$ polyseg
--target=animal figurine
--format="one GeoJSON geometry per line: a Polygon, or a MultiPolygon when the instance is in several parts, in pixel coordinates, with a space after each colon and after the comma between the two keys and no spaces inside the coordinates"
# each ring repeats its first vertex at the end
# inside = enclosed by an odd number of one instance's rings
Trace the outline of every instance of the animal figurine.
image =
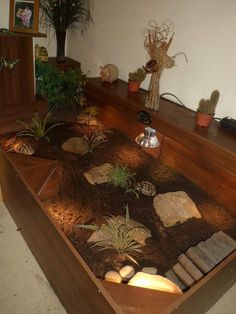
{"type": "Polygon", "coordinates": [[[18,142],[18,143],[13,144],[11,148],[6,151],[8,152],[13,151],[17,153],[28,155],[32,155],[36,152],[35,151],[31,145],[23,142],[18,142]]]}
{"type": "Polygon", "coordinates": [[[116,65],[112,64],[107,64],[104,66],[100,66],[100,74],[101,80],[107,82],[112,83],[118,79],[119,71],[116,65]]]}
{"type": "Polygon", "coordinates": [[[20,60],[18,59],[8,59],[4,57],[0,57],[0,70],[5,69],[3,68],[13,70],[16,64],[20,62],[20,60]]]}
{"type": "Polygon", "coordinates": [[[146,196],[154,196],[156,193],[156,189],[155,185],[150,182],[146,181],[140,181],[142,182],[138,182],[135,187],[135,190],[146,196]]]}
{"type": "Polygon", "coordinates": [[[37,43],[35,46],[35,60],[38,60],[42,62],[48,62],[48,53],[46,48],[42,46],[41,48],[37,43]]]}

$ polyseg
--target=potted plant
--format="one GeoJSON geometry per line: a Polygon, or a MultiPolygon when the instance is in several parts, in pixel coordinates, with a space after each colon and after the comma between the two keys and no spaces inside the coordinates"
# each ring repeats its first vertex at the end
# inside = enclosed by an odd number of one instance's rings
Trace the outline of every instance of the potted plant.
{"type": "Polygon", "coordinates": [[[42,15],[41,22],[42,26],[46,25],[46,27],[53,28],[55,32],[56,36],[57,46],[57,62],[65,62],[65,47],[66,33],[68,29],[79,29],[82,33],[91,21],[92,21],[90,13],[90,0],[40,0],[40,7],[42,11],[42,15]]]}
{"type": "Polygon", "coordinates": [[[140,87],[141,82],[146,78],[146,73],[143,68],[138,68],[137,71],[133,72],[130,72],[129,75],[128,86],[128,90],[131,92],[138,92],[140,87]]]}
{"type": "Polygon", "coordinates": [[[214,90],[211,94],[210,99],[204,100],[206,99],[201,99],[197,110],[196,119],[196,124],[203,127],[208,127],[211,123],[215,113],[215,109],[219,99],[220,95],[219,91],[218,90],[214,90]]]}

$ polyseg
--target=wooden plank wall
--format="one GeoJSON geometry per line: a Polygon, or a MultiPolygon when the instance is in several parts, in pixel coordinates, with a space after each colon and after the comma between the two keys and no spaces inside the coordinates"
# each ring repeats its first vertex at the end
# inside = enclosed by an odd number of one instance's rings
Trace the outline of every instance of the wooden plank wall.
{"type": "Polygon", "coordinates": [[[3,196],[3,200],[18,227],[19,227],[24,238],[46,276],[68,313],[74,314],[81,313],[100,313],[109,314],[121,312],[119,308],[111,298],[102,285],[96,278],[61,230],[57,228],[50,217],[43,208],[41,203],[37,199],[36,195],[26,181],[17,170],[16,166],[11,163],[6,153],[0,150],[0,162],[1,184],[3,196]]]}
{"type": "Polygon", "coordinates": [[[0,70],[0,107],[13,104],[24,103],[29,103],[35,100],[34,85],[33,55],[33,46],[32,37],[19,37],[16,35],[9,36],[5,35],[0,35],[0,57],[5,57],[8,59],[19,59],[20,61],[13,70],[8,69],[4,69],[0,70]]]}

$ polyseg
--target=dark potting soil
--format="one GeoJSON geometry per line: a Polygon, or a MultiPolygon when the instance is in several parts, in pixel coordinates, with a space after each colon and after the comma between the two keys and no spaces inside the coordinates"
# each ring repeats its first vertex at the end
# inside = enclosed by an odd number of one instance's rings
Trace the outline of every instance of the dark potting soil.
{"type": "Polygon", "coordinates": [[[92,231],[81,229],[75,225],[80,224],[95,224],[100,225],[105,222],[105,216],[111,215],[125,215],[125,205],[128,205],[130,218],[141,223],[151,230],[152,237],[146,240],[146,244],[143,248],[143,253],[136,257],[139,264],[133,266],[138,270],[145,266],[153,266],[157,268],[159,274],[163,274],[175,264],[179,255],[185,252],[188,248],[209,237],[212,233],[221,230],[236,239],[236,217],[232,215],[202,190],[182,175],[177,173],[148,154],[133,141],[129,140],[125,135],[116,130],[110,130],[113,132],[107,134],[109,138],[109,142],[98,147],[92,152],[82,156],[72,153],[65,152],[60,148],[62,143],[71,137],[81,135],[81,130],[77,125],[65,124],[54,129],[50,134],[50,141],[30,141],[36,150],[36,155],[39,156],[58,159],[59,165],[59,192],[57,196],[45,202],[44,205],[57,224],[64,232],[97,277],[103,278],[106,271],[119,269],[123,264],[130,264],[129,260],[121,260],[113,251],[105,251],[99,252],[90,246],[87,241],[92,231]],[[140,195],[137,199],[134,193],[127,193],[119,188],[115,188],[108,184],[91,185],[82,174],[93,167],[107,163],[125,165],[136,173],[135,181],[149,181],[156,185],[157,194],[178,191],[185,191],[195,203],[202,215],[202,219],[190,219],[184,223],[168,228],[164,227],[156,213],[153,204],[153,197],[140,195]]]}

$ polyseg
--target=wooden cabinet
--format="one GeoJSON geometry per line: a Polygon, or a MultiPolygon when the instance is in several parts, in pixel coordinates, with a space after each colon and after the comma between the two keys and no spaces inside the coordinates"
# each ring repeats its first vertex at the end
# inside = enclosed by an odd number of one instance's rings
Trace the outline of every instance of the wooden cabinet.
{"type": "Polygon", "coordinates": [[[41,98],[39,99],[35,97],[34,80],[33,47],[32,36],[30,35],[16,34],[12,35],[0,33],[0,58],[3,57],[7,59],[18,59],[19,61],[13,69],[6,68],[0,69],[0,135],[8,132],[17,130],[20,127],[15,123],[17,119],[24,119],[28,117],[31,117],[34,111],[38,111],[40,113],[45,113],[47,110],[47,101],[41,98]]]}

